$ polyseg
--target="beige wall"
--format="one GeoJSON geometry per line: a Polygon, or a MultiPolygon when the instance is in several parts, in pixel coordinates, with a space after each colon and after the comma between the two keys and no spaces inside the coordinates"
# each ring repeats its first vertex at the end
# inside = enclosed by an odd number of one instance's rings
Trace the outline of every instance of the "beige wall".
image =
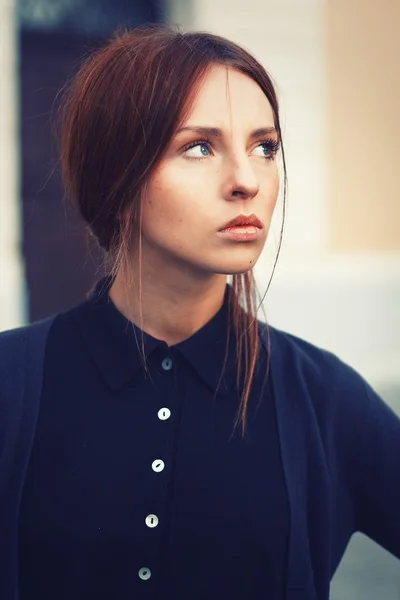
{"type": "Polygon", "coordinates": [[[400,0],[330,0],[326,3],[328,130],[327,142],[328,174],[328,221],[330,229],[331,250],[335,252],[400,252],[400,70],[399,66],[400,52],[400,0]]]}
{"type": "Polygon", "coordinates": [[[19,178],[19,129],[18,116],[19,110],[18,87],[18,27],[16,11],[16,0],[0,0],[0,38],[1,42],[0,59],[0,331],[14,327],[24,323],[26,318],[25,305],[25,283],[21,248],[19,178]]]}

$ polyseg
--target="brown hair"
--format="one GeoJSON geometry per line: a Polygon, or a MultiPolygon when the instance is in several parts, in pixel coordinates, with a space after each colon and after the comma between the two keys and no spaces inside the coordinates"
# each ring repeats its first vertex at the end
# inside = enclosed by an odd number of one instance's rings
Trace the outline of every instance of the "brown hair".
{"type": "MultiPolygon", "coordinates": [[[[118,33],[107,44],[88,58],[70,84],[64,96],[60,111],[61,121],[61,168],[66,193],[74,201],[92,233],[111,260],[112,271],[116,273],[126,263],[132,236],[132,224],[141,219],[141,196],[148,177],[155,168],[175,131],[190,109],[191,103],[204,77],[213,65],[220,64],[237,70],[251,77],[260,87],[268,99],[273,111],[276,129],[281,140],[277,98],[271,78],[260,64],[250,53],[224,38],[208,33],[183,33],[164,25],[143,27],[118,33]]],[[[234,323],[237,343],[238,383],[243,371],[244,384],[235,427],[240,421],[244,432],[246,420],[246,409],[260,346],[256,305],[256,290],[253,271],[232,277],[233,299],[229,307],[229,321],[234,323]],[[243,311],[238,302],[243,299],[243,311]]],[[[286,189],[286,167],[282,148],[284,175],[284,218],[286,189]]],[[[278,250],[270,281],[274,272],[282,240],[282,229],[278,250]]],[[[227,353],[229,340],[228,326],[227,353]]]]}

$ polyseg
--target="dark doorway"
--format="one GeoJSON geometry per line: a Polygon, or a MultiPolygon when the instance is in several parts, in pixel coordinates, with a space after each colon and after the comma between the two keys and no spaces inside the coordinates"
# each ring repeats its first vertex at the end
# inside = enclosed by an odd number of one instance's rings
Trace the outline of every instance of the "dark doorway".
{"type": "Polygon", "coordinates": [[[118,27],[131,26],[162,20],[161,1],[153,2],[147,0],[126,2],[93,0],[20,0],[20,77],[21,111],[21,162],[23,226],[23,245],[28,293],[28,318],[32,321],[64,310],[82,300],[98,276],[101,256],[94,243],[90,241],[82,222],[64,199],[57,164],[56,145],[52,134],[57,94],[68,79],[78,68],[83,56],[102,43],[118,27]]]}

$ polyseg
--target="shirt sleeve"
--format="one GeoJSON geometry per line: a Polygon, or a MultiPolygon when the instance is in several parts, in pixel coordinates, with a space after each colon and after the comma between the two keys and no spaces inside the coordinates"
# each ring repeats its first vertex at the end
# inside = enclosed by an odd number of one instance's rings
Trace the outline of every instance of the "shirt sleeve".
{"type": "Polygon", "coordinates": [[[363,381],[364,395],[359,423],[355,423],[355,434],[360,437],[356,447],[358,471],[355,504],[356,529],[372,539],[400,559],[400,419],[396,414],[375,392],[367,383],[363,381]]]}

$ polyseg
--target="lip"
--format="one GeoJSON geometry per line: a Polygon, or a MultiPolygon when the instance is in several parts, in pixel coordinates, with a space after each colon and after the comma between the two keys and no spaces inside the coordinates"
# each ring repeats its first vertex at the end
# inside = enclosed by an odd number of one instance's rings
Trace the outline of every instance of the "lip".
{"type": "Polygon", "coordinates": [[[233,228],[237,229],[241,227],[247,228],[251,227],[256,228],[260,230],[263,229],[263,224],[254,213],[248,216],[244,215],[239,215],[225,224],[222,228],[219,229],[219,233],[233,228]]]}
{"type": "Polygon", "coordinates": [[[219,234],[224,237],[231,240],[241,242],[249,242],[257,240],[260,236],[263,230],[254,226],[237,226],[224,229],[219,231],[219,234]]]}
{"type": "Polygon", "coordinates": [[[246,242],[256,241],[260,236],[264,227],[262,223],[254,213],[250,215],[239,215],[224,225],[218,232],[224,237],[233,241],[246,242]]]}

